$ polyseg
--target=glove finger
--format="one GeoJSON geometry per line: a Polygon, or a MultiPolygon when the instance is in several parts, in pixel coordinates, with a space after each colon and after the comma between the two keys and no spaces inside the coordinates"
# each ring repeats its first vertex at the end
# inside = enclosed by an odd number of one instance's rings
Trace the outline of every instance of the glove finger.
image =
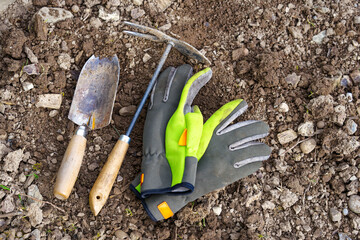
{"type": "Polygon", "coordinates": [[[200,143],[196,157],[200,159],[205,152],[215,131],[218,136],[220,130],[224,129],[228,125],[237,117],[243,113],[247,108],[247,102],[241,99],[236,99],[224,105],[219,109],[208,119],[204,125],[200,143]]]}
{"type": "Polygon", "coordinates": [[[212,71],[209,67],[197,73],[191,77],[184,87],[181,97],[179,105],[179,108],[183,110],[183,114],[188,114],[186,113],[191,112],[191,106],[194,99],[198,93],[201,88],[211,79],[212,75],[212,71]]]}
{"type": "Polygon", "coordinates": [[[144,154],[150,153],[151,154],[158,154],[165,151],[164,141],[166,125],[172,115],[176,109],[183,88],[185,84],[192,72],[191,66],[187,65],[183,65],[175,69],[172,67],[167,68],[159,77],[156,85],[153,90],[145,123],[143,137],[143,142],[144,154]],[[163,100],[166,95],[167,102],[163,100]]]}
{"type": "Polygon", "coordinates": [[[230,155],[230,161],[234,168],[240,168],[248,164],[250,164],[256,162],[260,162],[266,160],[270,157],[271,152],[271,148],[265,144],[260,142],[250,142],[239,146],[238,147],[233,149],[231,154],[230,155]]]}
{"type": "Polygon", "coordinates": [[[160,76],[157,81],[155,88],[153,90],[152,99],[152,105],[163,104],[171,104],[169,105],[175,104],[175,106],[171,106],[176,108],[179,101],[181,93],[187,81],[192,75],[192,66],[185,64],[176,68],[172,67],[167,68],[160,76]]]}
{"type": "Polygon", "coordinates": [[[253,120],[248,121],[240,122],[229,127],[232,130],[228,131],[228,129],[221,134],[213,134],[213,139],[220,143],[228,146],[229,150],[233,150],[244,144],[258,140],[265,137],[269,134],[269,126],[265,122],[261,121],[253,120]]]}

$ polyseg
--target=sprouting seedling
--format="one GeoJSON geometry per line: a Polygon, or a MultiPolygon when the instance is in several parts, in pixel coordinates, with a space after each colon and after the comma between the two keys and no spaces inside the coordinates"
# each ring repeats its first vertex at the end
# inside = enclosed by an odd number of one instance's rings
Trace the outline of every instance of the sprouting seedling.
{"type": "Polygon", "coordinates": [[[28,65],[28,59],[26,59],[26,61],[22,66],[20,73],[20,78],[22,76],[24,67],[27,65],[28,65]]]}
{"type": "Polygon", "coordinates": [[[126,208],[125,210],[128,216],[133,216],[133,214],[130,208],[126,208]]]}
{"type": "Polygon", "coordinates": [[[206,222],[204,217],[202,220],[202,226],[205,227],[206,227],[206,222]]]}
{"type": "Polygon", "coordinates": [[[45,69],[43,65],[41,63],[40,65],[42,69],[42,73],[46,72],[45,71],[45,69]]]}
{"type": "Polygon", "coordinates": [[[96,240],[100,238],[101,236],[101,235],[99,231],[95,237],[93,237],[93,240],[96,240]]]}
{"type": "Polygon", "coordinates": [[[37,174],[33,173],[30,174],[25,176],[34,176],[35,179],[38,179],[39,177],[37,174]]]}
{"type": "Polygon", "coordinates": [[[295,67],[296,70],[299,70],[299,66],[297,64],[295,67]]]}
{"type": "Polygon", "coordinates": [[[10,188],[4,185],[0,185],[1,188],[5,190],[9,190],[10,192],[10,188]]]}
{"type": "Polygon", "coordinates": [[[312,27],[316,27],[316,25],[307,18],[307,21],[312,27]]]}
{"type": "Polygon", "coordinates": [[[258,237],[260,239],[264,238],[265,236],[261,234],[259,234],[258,237]]]}
{"type": "Polygon", "coordinates": [[[315,93],[311,91],[310,90],[310,94],[307,96],[310,97],[315,93]]]}

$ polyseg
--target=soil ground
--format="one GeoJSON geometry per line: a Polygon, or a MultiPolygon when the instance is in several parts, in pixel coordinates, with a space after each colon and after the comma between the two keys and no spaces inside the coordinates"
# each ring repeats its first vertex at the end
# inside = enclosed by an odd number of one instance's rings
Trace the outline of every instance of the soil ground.
{"type": "MultiPolygon", "coordinates": [[[[358,1],[253,1],[127,0],[23,0],[16,3],[0,14],[0,184],[0,239],[347,239],[359,239],[360,223],[359,181],[360,153],[358,138],[360,133],[358,129],[360,108],[359,90],[360,74],[360,7],[358,1]],[[256,173],[195,201],[185,207],[170,219],[156,223],[149,218],[140,203],[128,188],[129,184],[140,171],[142,155],[142,133],[147,109],[143,110],[131,136],[132,141],[109,200],[96,218],[92,215],[88,202],[89,191],[120,133],[125,132],[132,118],[131,108],[138,105],[164,49],[165,45],[127,36],[123,33],[125,20],[160,29],[172,36],[185,41],[203,52],[212,62],[213,78],[199,93],[194,103],[199,105],[206,118],[228,101],[243,97],[248,103],[250,108],[239,120],[254,119],[266,121],[272,130],[264,141],[273,149],[271,156],[256,173]],[[67,202],[56,199],[52,192],[56,174],[67,146],[76,126],[67,118],[79,72],[90,55],[110,56],[116,53],[121,65],[120,79],[111,124],[105,128],[89,132],[85,157],[73,192],[67,202]],[[73,16],[55,23],[40,20],[35,14],[44,6],[61,8],[72,12],[73,16]],[[49,93],[63,95],[60,110],[36,107],[40,95],[49,93]],[[38,75],[28,75],[23,67],[35,62],[33,56],[24,50],[27,46],[38,59],[38,75]],[[25,194],[42,201],[34,201],[25,194]]],[[[164,67],[191,64],[196,72],[204,66],[172,50],[164,67]]]]}

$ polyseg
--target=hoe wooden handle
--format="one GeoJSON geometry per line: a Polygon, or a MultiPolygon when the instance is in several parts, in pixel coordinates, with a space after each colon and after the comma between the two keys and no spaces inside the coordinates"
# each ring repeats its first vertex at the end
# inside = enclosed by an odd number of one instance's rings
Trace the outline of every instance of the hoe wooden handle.
{"type": "Polygon", "coordinates": [[[58,199],[65,200],[68,198],[73,188],[77,178],[85,151],[86,145],[86,141],[87,141],[85,137],[80,135],[74,135],[71,140],[68,146],[59,169],[54,189],[54,194],[58,199]]]}
{"type": "Polygon", "coordinates": [[[129,145],[129,141],[119,139],[116,144],[109,156],[99,175],[94,184],[90,192],[89,201],[91,210],[96,217],[97,215],[105,204],[107,200],[111,190],[119,171],[126,154],[129,145]]]}

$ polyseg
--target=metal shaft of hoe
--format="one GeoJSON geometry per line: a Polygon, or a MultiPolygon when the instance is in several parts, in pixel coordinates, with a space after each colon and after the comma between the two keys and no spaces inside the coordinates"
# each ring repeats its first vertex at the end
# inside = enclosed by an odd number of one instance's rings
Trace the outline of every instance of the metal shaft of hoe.
{"type": "Polygon", "coordinates": [[[134,127],[136,122],[145,103],[152,89],[167,58],[173,46],[173,42],[169,42],[158,64],[154,74],[147,88],[139,105],[136,111],[128,128],[126,134],[128,136],[130,136],[130,134],[134,127]]]}

